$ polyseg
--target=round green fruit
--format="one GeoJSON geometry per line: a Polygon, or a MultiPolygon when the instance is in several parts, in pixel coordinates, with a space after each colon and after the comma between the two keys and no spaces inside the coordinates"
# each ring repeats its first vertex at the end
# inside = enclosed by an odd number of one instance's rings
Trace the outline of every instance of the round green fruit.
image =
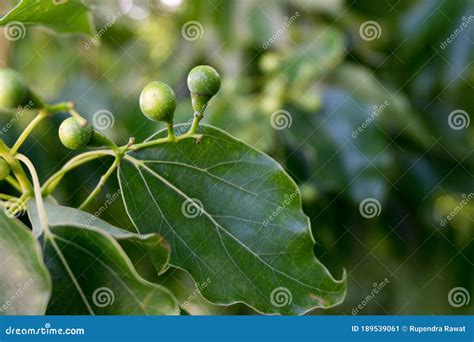
{"type": "Polygon", "coordinates": [[[9,176],[10,172],[10,167],[8,163],[2,158],[0,158],[0,180],[3,180],[9,176]]]}
{"type": "Polygon", "coordinates": [[[188,87],[191,93],[195,95],[200,95],[210,97],[214,96],[220,89],[221,81],[219,73],[213,68],[205,65],[201,65],[193,68],[188,75],[187,81],[188,87]]]}
{"type": "Polygon", "coordinates": [[[9,109],[18,108],[16,107],[25,105],[27,98],[29,94],[29,89],[22,77],[14,70],[7,68],[2,68],[0,71],[0,108],[9,109]]]}
{"type": "Polygon", "coordinates": [[[73,150],[85,147],[87,146],[93,134],[93,127],[89,124],[82,126],[75,118],[71,117],[64,120],[61,124],[59,128],[59,137],[63,145],[68,148],[73,150]]]}
{"type": "Polygon", "coordinates": [[[145,116],[152,120],[172,123],[176,106],[176,98],[174,92],[167,84],[158,81],[154,81],[145,86],[140,95],[140,107],[145,116]]]}

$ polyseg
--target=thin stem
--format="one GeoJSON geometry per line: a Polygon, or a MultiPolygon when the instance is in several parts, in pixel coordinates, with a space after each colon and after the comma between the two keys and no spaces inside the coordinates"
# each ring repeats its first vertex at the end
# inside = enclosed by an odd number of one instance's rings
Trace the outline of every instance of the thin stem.
{"type": "Polygon", "coordinates": [[[202,134],[194,134],[197,128],[199,123],[199,118],[195,117],[192,124],[191,128],[186,133],[179,136],[174,136],[174,129],[172,124],[167,124],[167,129],[168,135],[167,137],[143,142],[142,143],[134,144],[128,147],[127,150],[131,150],[134,151],[145,148],[162,144],[170,142],[178,142],[185,139],[192,138],[198,139],[198,140],[202,138],[202,134]]]}
{"type": "Polygon", "coordinates": [[[22,190],[19,184],[15,179],[15,178],[10,175],[4,180],[6,181],[11,185],[17,190],[20,192],[22,192],[22,190]]]}
{"type": "Polygon", "coordinates": [[[168,136],[166,137],[170,139],[170,141],[174,141],[175,139],[174,132],[174,128],[172,123],[168,123],[167,121],[166,125],[168,136]]]}
{"type": "Polygon", "coordinates": [[[17,213],[25,208],[25,204],[29,199],[31,194],[27,193],[23,193],[19,198],[15,197],[13,197],[9,200],[7,202],[5,206],[5,207],[8,211],[10,215],[16,216],[17,213]]]}
{"type": "Polygon", "coordinates": [[[72,164],[67,164],[64,166],[57,172],[47,180],[43,186],[43,196],[47,197],[51,194],[58,185],[67,172],[68,172],[88,162],[98,158],[97,156],[89,156],[91,157],[86,157],[78,159],[72,164]]]}
{"type": "Polygon", "coordinates": [[[175,141],[175,138],[170,138],[168,135],[167,137],[149,141],[144,142],[132,145],[128,149],[133,151],[148,147],[165,143],[175,141]]]}
{"type": "Polygon", "coordinates": [[[96,195],[100,193],[109,177],[110,177],[117,168],[120,162],[121,158],[118,155],[111,166],[103,176],[101,176],[100,180],[95,188],[90,194],[84,202],[80,205],[78,209],[82,210],[87,207],[96,196],[96,195]]]}
{"type": "Polygon", "coordinates": [[[81,116],[75,109],[71,108],[69,111],[70,115],[76,119],[76,121],[81,125],[79,126],[85,127],[87,124],[88,123],[86,119],[81,116]]]}
{"type": "Polygon", "coordinates": [[[39,178],[33,165],[29,159],[25,156],[21,154],[17,154],[17,159],[21,161],[25,164],[29,171],[33,182],[33,186],[35,197],[38,214],[39,219],[41,227],[41,231],[37,232],[33,231],[33,233],[37,238],[41,233],[43,231],[49,231],[47,220],[46,212],[41,192],[41,188],[39,178]]]}
{"type": "Polygon", "coordinates": [[[186,133],[182,135],[177,137],[176,140],[177,142],[185,139],[194,138],[198,141],[204,136],[201,134],[197,134],[189,132],[186,133]]]}
{"type": "Polygon", "coordinates": [[[16,159],[11,156],[10,150],[1,138],[0,141],[0,154],[7,162],[10,166],[11,170],[17,179],[23,193],[32,192],[32,186],[23,169],[20,163],[16,159]]]}
{"type": "Polygon", "coordinates": [[[0,199],[3,199],[9,201],[15,200],[14,201],[18,200],[18,198],[14,196],[5,194],[0,194],[0,199]]]}
{"type": "Polygon", "coordinates": [[[100,150],[96,151],[92,151],[83,153],[77,156],[72,159],[67,163],[58,171],[54,174],[43,184],[42,193],[43,196],[48,196],[52,193],[66,173],[88,162],[101,157],[106,156],[115,156],[114,152],[110,150],[100,150]]]}
{"type": "Polygon", "coordinates": [[[47,112],[52,113],[63,112],[67,112],[74,108],[74,103],[72,102],[62,102],[51,105],[47,105],[45,108],[47,112]]]}
{"type": "Polygon", "coordinates": [[[17,152],[18,150],[33,130],[42,120],[48,116],[48,113],[44,111],[40,111],[35,117],[28,125],[18,138],[14,145],[13,146],[10,151],[10,153],[13,157],[17,152]]]}
{"type": "Polygon", "coordinates": [[[195,133],[198,127],[199,123],[201,120],[203,116],[201,115],[195,115],[193,119],[193,120],[192,124],[190,128],[186,134],[187,134],[191,135],[195,133]]]}

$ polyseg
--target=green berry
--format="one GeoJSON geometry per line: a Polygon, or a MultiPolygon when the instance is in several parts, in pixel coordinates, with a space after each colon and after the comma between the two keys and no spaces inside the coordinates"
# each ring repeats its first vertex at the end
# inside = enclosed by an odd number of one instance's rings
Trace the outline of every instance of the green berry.
{"type": "Polygon", "coordinates": [[[213,96],[219,91],[221,83],[220,76],[217,71],[213,68],[205,65],[201,65],[193,68],[188,75],[187,82],[191,94],[200,95],[209,97],[209,98],[213,96]]]}
{"type": "Polygon", "coordinates": [[[159,121],[163,121],[168,123],[172,123],[176,106],[176,98],[174,92],[167,84],[158,81],[154,81],[145,86],[140,95],[140,107],[145,116],[152,120],[159,121]]]}
{"type": "Polygon", "coordinates": [[[30,93],[28,87],[22,77],[14,70],[6,68],[2,68],[0,71],[0,108],[9,109],[17,108],[18,106],[22,106],[26,104],[26,100],[30,93]]]}
{"type": "Polygon", "coordinates": [[[3,180],[9,176],[10,172],[10,167],[8,163],[2,158],[0,158],[0,180],[3,180]]]}
{"type": "Polygon", "coordinates": [[[59,128],[59,137],[63,145],[68,148],[73,150],[81,148],[86,147],[91,139],[93,133],[93,129],[91,125],[87,124],[83,127],[75,118],[71,117],[64,120],[61,124],[59,128]]]}

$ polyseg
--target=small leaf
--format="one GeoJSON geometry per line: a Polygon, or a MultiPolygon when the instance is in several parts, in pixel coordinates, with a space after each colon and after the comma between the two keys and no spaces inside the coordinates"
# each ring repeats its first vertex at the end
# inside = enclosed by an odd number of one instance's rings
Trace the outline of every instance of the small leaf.
{"type": "MultiPolygon", "coordinates": [[[[139,235],[116,227],[86,212],[73,208],[58,205],[50,203],[45,203],[45,208],[48,215],[48,222],[50,226],[64,226],[71,225],[84,228],[93,227],[104,231],[112,235],[129,257],[136,268],[150,269],[151,267],[155,268],[158,274],[162,274],[169,268],[170,250],[169,244],[158,234],[139,235]]],[[[32,206],[30,216],[34,228],[40,225],[36,212],[36,206],[31,202],[32,206]]]]}
{"type": "MultiPolygon", "coordinates": [[[[57,210],[64,211],[63,207],[45,204],[48,218],[56,218],[56,223],[48,221],[49,232],[45,232],[43,245],[46,264],[51,272],[53,280],[53,293],[48,308],[48,314],[97,314],[120,315],[144,315],[179,314],[179,308],[175,298],[169,290],[162,286],[148,282],[139,276],[132,263],[118,243],[109,232],[103,229],[81,223],[67,222],[61,222],[61,214],[54,215],[57,210]]],[[[37,222],[37,209],[32,200],[29,204],[29,214],[32,222],[37,222]]],[[[112,227],[119,230],[114,233],[119,235],[120,229],[112,227]]],[[[120,238],[129,236],[125,234],[120,238]]]]}
{"type": "Polygon", "coordinates": [[[51,294],[51,280],[47,269],[43,262],[39,245],[28,228],[16,219],[10,218],[0,209],[0,305],[0,315],[41,315],[45,314],[49,298],[51,294]]]}
{"type": "Polygon", "coordinates": [[[4,17],[0,19],[0,26],[6,25],[13,22],[19,22],[26,25],[41,25],[51,29],[59,33],[83,33],[91,36],[95,34],[95,29],[88,8],[79,0],[22,0],[19,4],[8,13],[4,17]]]}
{"type": "Polygon", "coordinates": [[[208,126],[204,126],[199,129],[204,136],[200,145],[190,139],[149,148],[126,155],[120,165],[119,180],[128,214],[141,233],[160,232],[172,246],[171,265],[187,270],[201,286],[201,292],[211,302],[224,305],[242,301],[263,313],[274,314],[301,314],[313,308],[326,308],[340,303],[344,298],[346,286],[345,274],[341,281],[334,280],[327,270],[313,255],[314,242],[308,220],[301,208],[301,198],[296,185],[274,160],[218,129],[208,126]]]}

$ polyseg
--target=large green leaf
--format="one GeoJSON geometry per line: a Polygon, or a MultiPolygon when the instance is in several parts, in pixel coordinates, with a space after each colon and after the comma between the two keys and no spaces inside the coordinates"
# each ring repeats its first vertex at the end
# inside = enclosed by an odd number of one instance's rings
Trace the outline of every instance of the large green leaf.
{"type": "MultiPolygon", "coordinates": [[[[97,220],[92,220],[90,224],[81,221],[85,216],[78,214],[78,210],[46,204],[45,207],[48,218],[49,232],[45,232],[43,246],[46,263],[51,272],[53,281],[53,293],[48,308],[48,314],[113,314],[132,315],[163,314],[178,314],[179,310],[176,300],[172,293],[162,286],[148,282],[138,274],[129,258],[112,234],[119,239],[124,239],[131,243],[130,239],[141,239],[111,226],[107,227],[101,222],[100,227],[95,226],[97,220]],[[65,218],[64,214],[66,210],[71,214],[70,219],[65,218]]],[[[29,216],[34,225],[38,223],[38,214],[36,206],[31,202],[29,206],[29,216]]]]}
{"type": "Polygon", "coordinates": [[[88,8],[79,0],[22,0],[19,4],[8,13],[4,17],[0,19],[0,25],[5,25],[14,22],[19,22],[25,24],[38,24],[49,28],[61,33],[82,33],[90,35],[95,35],[95,29],[90,16],[88,8]]]}
{"type": "Polygon", "coordinates": [[[45,266],[42,259],[40,247],[29,229],[16,219],[10,218],[0,209],[0,315],[41,315],[45,313],[51,292],[51,279],[45,266]]]}
{"type": "Polygon", "coordinates": [[[313,254],[314,241],[309,225],[309,221],[302,211],[300,195],[296,185],[274,160],[218,129],[204,125],[199,131],[205,135],[199,145],[190,139],[158,146],[127,154],[121,163],[119,170],[119,180],[128,214],[141,233],[160,232],[172,246],[171,265],[187,270],[199,284],[208,283],[201,288],[202,295],[212,302],[225,305],[237,302],[243,302],[264,313],[273,314],[301,314],[313,308],[325,308],[340,303],[345,296],[346,280],[336,281],[313,254]]]}

